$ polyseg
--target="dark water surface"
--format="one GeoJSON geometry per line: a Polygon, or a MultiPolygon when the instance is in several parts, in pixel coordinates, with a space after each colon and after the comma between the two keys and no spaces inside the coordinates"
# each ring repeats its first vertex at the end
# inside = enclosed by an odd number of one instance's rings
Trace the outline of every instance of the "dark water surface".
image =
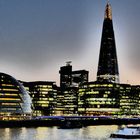
{"type": "Polygon", "coordinates": [[[59,129],[56,127],[47,127],[29,128],[21,127],[23,128],[0,128],[0,140],[110,140],[109,137],[111,133],[116,131],[117,129],[118,131],[119,126],[115,125],[110,126],[110,125],[108,126],[92,126],[84,127],[80,129],[59,129]]]}

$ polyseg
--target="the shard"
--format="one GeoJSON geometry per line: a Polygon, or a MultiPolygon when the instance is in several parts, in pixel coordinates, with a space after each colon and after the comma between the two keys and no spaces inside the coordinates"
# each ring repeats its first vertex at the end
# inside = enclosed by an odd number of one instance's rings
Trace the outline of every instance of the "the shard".
{"type": "Polygon", "coordinates": [[[113,28],[112,13],[111,6],[109,2],[110,1],[108,1],[106,6],[104,19],[103,26],[101,42],[99,58],[98,68],[97,75],[97,81],[102,82],[108,82],[119,83],[119,75],[118,66],[117,57],[116,48],[114,32],[113,28]]]}

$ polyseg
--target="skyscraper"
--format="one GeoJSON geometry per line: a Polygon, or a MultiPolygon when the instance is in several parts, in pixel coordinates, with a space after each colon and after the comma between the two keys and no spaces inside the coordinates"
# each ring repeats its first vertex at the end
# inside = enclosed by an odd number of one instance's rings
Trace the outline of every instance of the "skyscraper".
{"type": "Polygon", "coordinates": [[[67,62],[66,66],[62,66],[60,69],[59,74],[60,72],[60,93],[57,97],[59,98],[59,96],[62,104],[58,107],[61,108],[62,108],[61,105],[65,108],[61,111],[63,111],[63,115],[76,115],[78,110],[78,93],[79,85],[84,84],[82,83],[88,82],[88,71],[84,70],[73,71],[72,68],[71,61],[69,62],[67,62]],[[63,95],[63,99],[62,101],[62,97],[63,95]]]}
{"type": "Polygon", "coordinates": [[[112,14],[111,6],[109,2],[108,2],[106,6],[104,19],[103,26],[101,42],[100,51],[98,67],[97,76],[97,81],[104,82],[108,82],[119,83],[119,73],[118,68],[117,55],[116,50],[115,39],[113,27],[112,14]]]}

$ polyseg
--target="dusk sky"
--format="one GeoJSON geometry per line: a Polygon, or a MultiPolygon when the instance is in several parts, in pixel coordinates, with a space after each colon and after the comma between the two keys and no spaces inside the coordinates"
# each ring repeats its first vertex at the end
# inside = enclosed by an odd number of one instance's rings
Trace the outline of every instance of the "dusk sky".
{"type": "MultiPolygon", "coordinates": [[[[66,61],[72,61],[73,70],[79,70],[84,69],[89,71],[90,75],[89,79],[92,81],[96,80],[97,66],[98,64],[100,45],[104,14],[106,4],[107,0],[0,0],[0,71],[11,75],[17,79],[25,81],[38,81],[36,80],[45,81],[56,81],[59,86],[59,70],[61,66],[64,66],[66,61]]],[[[113,21],[116,43],[120,77],[121,83],[140,84],[140,0],[110,0],[113,12],[113,21]]]]}

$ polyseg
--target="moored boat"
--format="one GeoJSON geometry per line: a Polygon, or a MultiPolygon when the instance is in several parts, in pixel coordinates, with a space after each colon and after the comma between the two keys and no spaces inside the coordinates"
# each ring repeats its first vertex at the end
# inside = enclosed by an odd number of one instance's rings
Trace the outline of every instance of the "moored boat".
{"type": "Polygon", "coordinates": [[[119,138],[132,139],[136,139],[140,138],[140,127],[138,126],[128,126],[122,129],[120,129],[116,132],[111,134],[110,137],[111,138],[119,138]]]}

